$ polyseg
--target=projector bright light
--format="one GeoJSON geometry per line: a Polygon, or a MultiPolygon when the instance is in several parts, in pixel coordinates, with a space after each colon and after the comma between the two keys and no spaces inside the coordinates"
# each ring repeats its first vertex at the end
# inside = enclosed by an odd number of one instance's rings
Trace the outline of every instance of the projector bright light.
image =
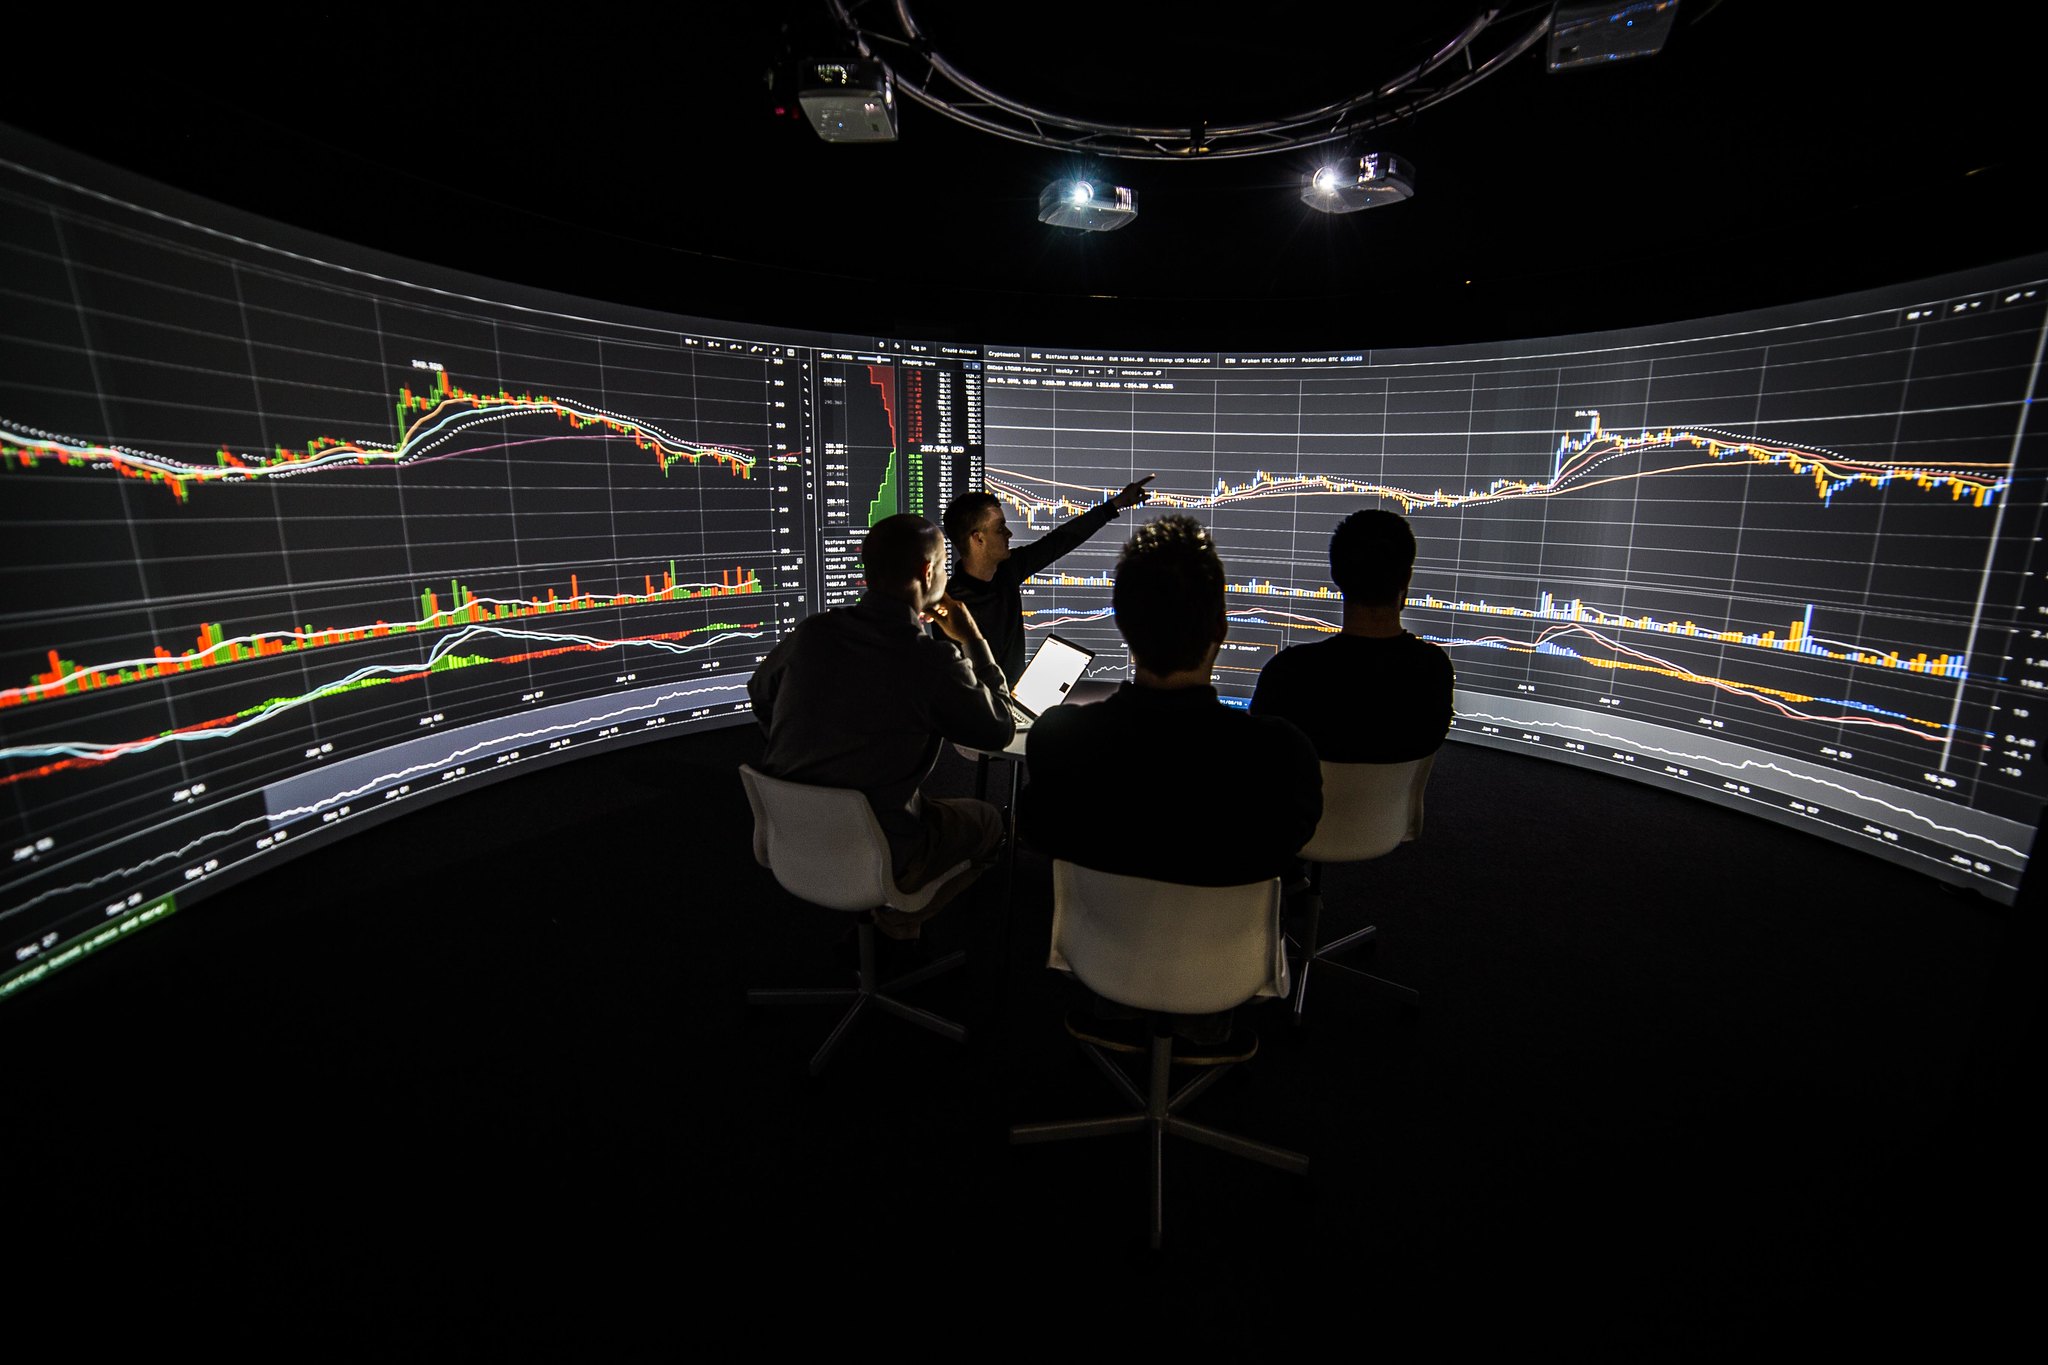
{"type": "Polygon", "coordinates": [[[1414,168],[1391,154],[1375,152],[1346,157],[1317,169],[1305,182],[1301,197],[1308,206],[1325,213],[1347,213],[1407,200],[1414,194],[1414,168]]]}
{"type": "Polygon", "coordinates": [[[1038,215],[1040,221],[1053,226],[1091,231],[1109,231],[1128,225],[1137,215],[1135,192],[1126,187],[1097,184],[1086,180],[1057,180],[1046,186],[1039,198],[1038,215]]]}
{"type": "Polygon", "coordinates": [[[891,76],[876,65],[859,61],[825,61],[806,65],[802,74],[808,80],[797,99],[814,131],[825,141],[849,143],[894,141],[897,137],[897,119],[891,76]]]}

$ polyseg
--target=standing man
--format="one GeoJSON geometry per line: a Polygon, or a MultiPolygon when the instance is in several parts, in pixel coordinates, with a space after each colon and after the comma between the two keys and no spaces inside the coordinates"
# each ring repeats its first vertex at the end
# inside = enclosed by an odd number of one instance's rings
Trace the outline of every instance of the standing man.
{"type": "Polygon", "coordinates": [[[1417,760],[1438,751],[1452,719],[1454,668],[1445,650],[1404,630],[1400,620],[1416,557],[1416,540],[1404,517],[1389,511],[1364,509],[1341,522],[1330,542],[1331,577],[1344,599],[1341,633],[1325,640],[1289,647],[1266,664],[1259,677],[1250,711],[1289,720],[1311,739],[1322,761],[1389,763],[1417,760]]]}
{"type": "Polygon", "coordinates": [[[921,517],[904,513],[875,524],[862,543],[868,590],[857,604],[806,618],[769,654],[748,682],[754,710],[769,739],[760,768],[770,776],[812,785],[859,789],[866,795],[889,842],[898,888],[913,892],[964,858],[972,864],[917,914],[877,910],[876,926],[892,938],[916,938],[919,925],[993,863],[1005,826],[995,806],[971,799],[925,799],[918,789],[933,767],[943,741],[999,750],[1014,737],[1014,723],[1005,679],[969,610],[948,593],[940,528],[921,517]],[[945,639],[926,634],[925,623],[935,623],[945,639]]]}
{"type": "Polygon", "coordinates": [[[1156,475],[1132,482],[1110,499],[1014,552],[1001,504],[986,491],[960,494],[950,501],[943,515],[944,531],[955,549],[954,596],[973,611],[1008,682],[1013,686],[1025,667],[1025,636],[1022,617],[1021,587],[1025,579],[1044,569],[1091,537],[1124,509],[1143,503],[1148,496],[1145,487],[1156,475]]]}

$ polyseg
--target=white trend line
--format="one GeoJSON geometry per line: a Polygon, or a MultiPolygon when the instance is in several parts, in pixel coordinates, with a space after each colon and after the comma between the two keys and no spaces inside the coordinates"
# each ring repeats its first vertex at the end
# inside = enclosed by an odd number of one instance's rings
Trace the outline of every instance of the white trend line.
{"type": "Polygon", "coordinates": [[[1868,801],[1938,832],[1981,843],[2019,859],[2027,857],[2022,851],[1986,835],[1939,823],[1926,815],[1838,782],[1789,769],[1770,761],[1747,759],[1737,762],[1670,749],[1584,727],[1481,712],[1456,711],[1458,718],[1494,722],[1519,728],[1570,731],[1627,748],[1734,772],[1756,769],[1838,791],[1857,800],[1868,801]]]}

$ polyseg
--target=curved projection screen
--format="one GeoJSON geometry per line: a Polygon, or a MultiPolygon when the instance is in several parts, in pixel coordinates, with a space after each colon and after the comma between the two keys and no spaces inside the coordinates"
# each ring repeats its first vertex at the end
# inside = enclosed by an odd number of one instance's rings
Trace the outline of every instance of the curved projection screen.
{"type": "MultiPolygon", "coordinates": [[[[2040,585],[2043,437],[2025,425],[2048,335],[2047,259],[1869,295],[1643,331],[1425,351],[1159,354],[931,344],[719,324],[552,296],[391,260],[199,203],[0,130],[0,514],[6,594],[0,625],[0,780],[10,859],[0,895],[0,994],[10,993],[240,876],[470,784],[600,748],[743,719],[748,670],[797,619],[858,594],[857,542],[872,520],[986,485],[1020,522],[1041,530],[1152,472],[1155,508],[1187,509],[1213,525],[1230,571],[1232,633],[1216,681],[1240,703],[1273,651],[1337,628],[1324,551],[1333,525],[1361,505],[1404,510],[1421,542],[1407,624],[1450,650],[1460,673],[1454,739],[1527,749],[1741,807],[2010,902],[2041,811],[2035,707],[2048,702],[2048,596],[2040,585]]],[[[1128,518],[1030,585],[1027,624],[1090,644],[1105,677],[1128,666],[1109,616],[1108,576],[1128,518]]]]}

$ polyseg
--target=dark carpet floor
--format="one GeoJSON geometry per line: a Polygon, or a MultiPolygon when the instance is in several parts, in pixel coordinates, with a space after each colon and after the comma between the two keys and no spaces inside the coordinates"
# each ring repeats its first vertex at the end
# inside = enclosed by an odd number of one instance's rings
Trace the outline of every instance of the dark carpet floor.
{"type": "MultiPolygon", "coordinates": [[[[834,1012],[747,1007],[747,986],[832,983],[841,918],[793,902],[752,864],[736,765],[759,754],[755,733],[738,728],[642,746],[506,782],[373,829],[211,899],[11,1002],[3,1020],[14,1078],[4,1123],[10,1240],[36,1274],[15,1284],[16,1310],[119,1300],[145,1283],[160,1297],[164,1333],[442,1351],[642,1339],[674,1348],[822,1350],[872,1337],[882,1350],[982,1354],[1144,1339],[1212,1352],[1424,1344],[1716,1355],[1761,1346],[1989,1346],[2014,1327],[2038,1282],[2040,1183],[2028,1101],[2039,922],[1838,847],[1736,813],[1517,755],[1451,745],[1435,767],[1425,837],[1375,864],[1332,868],[1326,886],[1336,931],[1376,921],[1380,940],[1357,963],[1423,992],[1415,1015],[1320,967],[1305,1028],[1260,1018],[1261,1052],[1200,1100],[1192,1116],[1311,1155],[1303,1180],[1184,1143],[1168,1148],[1165,1249],[1147,1250],[1143,1152],[1136,1138],[1011,1149],[1008,1124],[1111,1112],[1117,1099],[1062,1032],[1063,984],[1042,965],[1051,910],[1048,864],[1024,852],[1010,899],[994,874],[929,929],[934,948],[967,947],[971,963],[914,997],[974,1030],[964,1049],[882,1017],[864,1020],[823,1080],[804,1071],[834,1012]]],[[[964,792],[971,770],[949,755],[936,786],[964,792]]]]}

